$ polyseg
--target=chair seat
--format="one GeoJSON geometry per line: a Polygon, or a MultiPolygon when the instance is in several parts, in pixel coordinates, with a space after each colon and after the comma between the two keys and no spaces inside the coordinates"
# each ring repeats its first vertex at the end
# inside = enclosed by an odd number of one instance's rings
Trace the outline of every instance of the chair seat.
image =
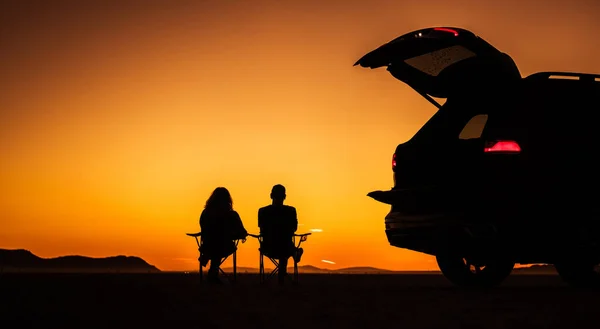
{"type": "Polygon", "coordinates": [[[187,236],[194,237],[198,246],[199,255],[198,259],[199,263],[199,270],[200,280],[202,283],[203,277],[203,267],[206,267],[211,259],[215,260],[215,256],[220,258],[219,271],[229,279],[233,284],[236,280],[237,274],[236,253],[239,240],[234,240],[230,242],[224,242],[217,240],[207,240],[202,236],[201,231],[197,233],[186,233],[187,236]],[[233,256],[233,275],[231,279],[228,274],[220,267],[230,256],[233,256]]]}
{"type": "Polygon", "coordinates": [[[270,238],[260,234],[248,234],[248,236],[255,238],[259,241],[260,262],[259,267],[260,274],[259,275],[261,284],[263,283],[269,278],[279,273],[280,260],[283,258],[293,257],[293,272],[292,281],[296,283],[298,282],[298,264],[301,260],[303,252],[303,248],[300,247],[301,243],[304,242],[311,233],[305,233],[303,234],[295,234],[289,239],[283,239],[282,237],[270,238]],[[277,267],[269,273],[265,273],[264,260],[262,260],[266,257],[277,267]]]}
{"type": "Polygon", "coordinates": [[[201,253],[209,257],[215,256],[220,257],[226,257],[232,254],[237,251],[237,247],[234,242],[223,244],[209,244],[205,243],[202,247],[201,253]]]}
{"type": "Polygon", "coordinates": [[[294,249],[287,251],[284,249],[275,250],[271,249],[263,248],[259,248],[259,251],[265,256],[271,258],[276,258],[291,257],[294,255],[295,251],[294,249]]]}

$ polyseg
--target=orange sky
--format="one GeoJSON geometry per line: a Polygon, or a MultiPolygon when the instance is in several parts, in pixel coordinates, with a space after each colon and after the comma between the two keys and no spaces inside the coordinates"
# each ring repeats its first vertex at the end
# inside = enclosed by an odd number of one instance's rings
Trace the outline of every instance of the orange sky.
{"type": "MultiPolygon", "coordinates": [[[[438,25],[467,27],[513,57],[524,76],[537,71],[561,70],[600,73],[600,52],[596,32],[600,30],[600,3],[596,1],[485,1],[337,1],[246,1],[58,1],[11,1],[0,3],[0,248],[25,248],[44,258],[74,253],[88,256],[137,255],[163,270],[183,270],[196,268],[197,251],[193,240],[183,233],[198,230],[198,218],[207,197],[216,186],[228,187],[247,230],[257,232],[257,209],[269,203],[270,186],[280,183],[288,188],[288,203],[297,207],[302,230],[323,229],[306,242],[303,262],[326,268],[366,266],[394,269],[437,269],[432,257],[388,246],[382,220],[390,208],[366,197],[366,192],[392,187],[391,156],[397,144],[408,140],[434,112],[433,106],[382,69],[373,71],[352,66],[359,57],[377,46],[411,30],[438,25]],[[322,259],[333,260],[336,264],[323,264],[322,259]]],[[[239,249],[238,266],[258,266],[257,241],[250,240],[239,249]]]]}

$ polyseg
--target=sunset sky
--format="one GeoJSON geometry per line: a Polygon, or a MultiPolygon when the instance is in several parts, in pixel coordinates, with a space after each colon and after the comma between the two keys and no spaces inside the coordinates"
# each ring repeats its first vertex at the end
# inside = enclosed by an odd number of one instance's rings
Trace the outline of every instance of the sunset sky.
{"type": "MultiPolygon", "coordinates": [[[[241,1],[15,1],[0,3],[0,248],[23,248],[43,257],[76,254],[97,257],[123,254],[139,256],[162,270],[197,269],[196,243],[184,233],[199,231],[198,219],[206,200],[216,186],[228,187],[248,232],[257,233],[257,209],[270,203],[269,194],[273,184],[284,184],[288,191],[287,204],[297,207],[301,232],[322,228],[306,241],[303,263],[328,268],[367,266],[399,270],[438,269],[433,257],[388,246],[382,221],[390,208],[365,196],[370,191],[392,187],[391,157],[396,145],[406,141],[433,115],[435,108],[406,85],[394,79],[384,69],[372,70],[351,66],[365,53],[406,32],[432,26],[454,26],[469,29],[512,56],[524,76],[537,71],[576,71],[600,73],[600,47],[597,33],[600,29],[600,0],[548,1],[472,1],[462,0],[396,1],[365,0],[241,1]]],[[[258,266],[257,241],[249,239],[238,251],[238,266],[258,266]]]]}

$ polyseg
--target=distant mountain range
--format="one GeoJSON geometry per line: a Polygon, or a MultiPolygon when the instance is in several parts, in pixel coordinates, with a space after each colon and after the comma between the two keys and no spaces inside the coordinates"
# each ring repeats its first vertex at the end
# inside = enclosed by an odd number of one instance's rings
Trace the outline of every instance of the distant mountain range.
{"type": "MultiPolygon", "coordinates": [[[[137,273],[157,273],[162,271],[138,257],[128,256],[117,256],[101,258],[94,258],[82,256],[64,256],[53,258],[41,258],[27,250],[21,249],[12,250],[0,249],[0,272],[76,272],[137,273]]],[[[352,267],[337,269],[325,269],[310,265],[300,265],[298,271],[302,273],[325,274],[440,274],[440,270],[424,271],[398,271],[368,267],[352,267]]],[[[513,274],[557,274],[553,265],[533,265],[531,266],[514,268],[513,274]]],[[[258,268],[248,267],[237,267],[237,273],[258,273],[258,268]]],[[[266,272],[273,271],[273,266],[266,268],[266,272]]],[[[230,273],[233,269],[229,267],[223,270],[230,273]]],[[[290,267],[288,273],[294,269],[290,267]]]]}
{"type": "Polygon", "coordinates": [[[515,274],[557,274],[555,267],[553,265],[545,264],[535,264],[528,266],[524,267],[514,268],[512,273],[515,274]]]}
{"type": "MultiPolygon", "coordinates": [[[[353,267],[337,269],[326,269],[320,268],[310,265],[303,265],[298,267],[299,272],[303,273],[322,274],[396,274],[419,273],[426,273],[426,271],[412,271],[414,272],[388,270],[371,267],[353,267]]],[[[251,267],[237,267],[237,273],[258,273],[260,269],[251,267]]],[[[228,267],[223,270],[230,273],[233,269],[232,267],[228,267]]],[[[271,272],[273,269],[273,267],[269,268],[265,268],[265,272],[271,272]]],[[[291,273],[293,271],[293,267],[289,267],[287,272],[291,273]]]]}
{"type": "MultiPolygon", "coordinates": [[[[326,269],[320,268],[310,265],[304,265],[298,267],[299,272],[303,273],[326,274],[441,274],[440,270],[420,271],[398,271],[382,269],[371,267],[352,267],[337,269],[326,269]]],[[[553,265],[543,265],[534,265],[523,267],[518,267],[513,270],[513,274],[556,274],[553,265]]],[[[237,273],[258,273],[258,268],[246,267],[237,267],[237,273]]],[[[223,270],[227,272],[232,272],[232,267],[228,267],[223,270]]],[[[264,272],[269,272],[273,270],[273,268],[266,268],[264,272]]],[[[292,267],[289,267],[288,272],[294,271],[292,267]]]]}
{"type": "Polygon", "coordinates": [[[139,257],[125,256],[117,256],[101,258],[95,258],[80,256],[64,256],[53,258],[42,258],[35,255],[28,250],[18,249],[14,250],[0,249],[0,271],[7,272],[87,272],[132,273],[153,273],[162,272],[157,268],[149,264],[139,257]]]}

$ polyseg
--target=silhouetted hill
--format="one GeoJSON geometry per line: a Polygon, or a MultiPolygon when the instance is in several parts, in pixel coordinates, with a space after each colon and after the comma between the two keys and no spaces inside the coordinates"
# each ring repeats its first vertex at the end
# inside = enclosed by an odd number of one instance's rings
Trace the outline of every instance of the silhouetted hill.
{"type": "MultiPolygon", "coordinates": [[[[440,270],[422,271],[398,271],[368,267],[352,267],[337,269],[325,269],[310,265],[299,266],[299,273],[324,274],[441,274],[440,270]]],[[[545,264],[538,264],[524,267],[515,267],[512,273],[515,274],[556,274],[554,266],[545,264]]],[[[258,268],[248,267],[238,267],[237,269],[238,273],[258,273],[258,268]]],[[[265,271],[269,272],[273,270],[273,266],[269,264],[265,271]]],[[[223,268],[227,272],[232,272],[232,267],[223,268]]],[[[292,273],[293,268],[289,267],[287,272],[292,273]]]]}
{"type": "MultiPolygon", "coordinates": [[[[300,273],[323,274],[391,274],[414,273],[421,273],[418,271],[405,272],[403,271],[395,271],[375,268],[373,267],[353,267],[337,269],[325,269],[321,268],[311,265],[303,265],[298,267],[300,273]]],[[[258,268],[248,267],[238,267],[237,270],[238,273],[258,273],[258,268]]],[[[271,272],[274,267],[270,264],[270,266],[266,267],[265,272],[271,272]]],[[[233,267],[228,267],[223,269],[227,272],[231,272],[233,267]]],[[[288,273],[292,273],[293,267],[288,267],[288,273]]]]}
{"type": "Polygon", "coordinates": [[[3,271],[36,272],[118,272],[122,273],[133,272],[160,272],[160,270],[149,264],[139,257],[127,256],[116,256],[101,258],[93,258],[89,257],[72,255],[53,258],[42,258],[35,255],[29,251],[21,249],[15,250],[0,249],[0,267],[3,271]]]}
{"type": "Polygon", "coordinates": [[[514,268],[512,273],[517,274],[556,274],[556,271],[554,266],[553,265],[545,264],[537,264],[533,265],[524,267],[514,268]]]}
{"type": "Polygon", "coordinates": [[[382,269],[371,267],[351,267],[347,268],[344,268],[336,270],[337,273],[355,274],[371,274],[371,273],[375,274],[398,273],[398,271],[394,271],[390,270],[382,269]]]}
{"type": "MultiPolygon", "coordinates": [[[[299,272],[304,273],[334,273],[335,270],[331,270],[319,268],[311,265],[303,265],[298,267],[299,268],[299,272]]],[[[252,267],[237,267],[237,273],[258,273],[260,269],[252,267]]],[[[270,272],[274,270],[274,265],[269,264],[265,268],[265,272],[270,272]]],[[[233,268],[232,267],[223,268],[225,272],[231,272],[233,268]]],[[[288,273],[293,273],[293,267],[288,267],[288,273]]]]}
{"type": "MultiPolygon", "coordinates": [[[[240,273],[257,273],[259,272],[258,268],[248,267],[239,267],[239,265],[237,268],[237,272],[240,273]]],[[[225,267],[222,269],[226,272],[232,272],[233,268],[231,267],[225,267]]],[[[208,264],[207,267],[203,269],[206,270],[207,270],[209,266],[208,264]]]]}
{"type": "MultiPolygon", "coordinates": [[[[335,270],[324,269],[316,267],[317,266],[307,265],[299,265],[298,268],[299,272],[308,273],[331,273],[335,271],[335,270]]],[[[291,268],[289,269],[293,271],[293,267],[289,267],[291,268]]]]}

